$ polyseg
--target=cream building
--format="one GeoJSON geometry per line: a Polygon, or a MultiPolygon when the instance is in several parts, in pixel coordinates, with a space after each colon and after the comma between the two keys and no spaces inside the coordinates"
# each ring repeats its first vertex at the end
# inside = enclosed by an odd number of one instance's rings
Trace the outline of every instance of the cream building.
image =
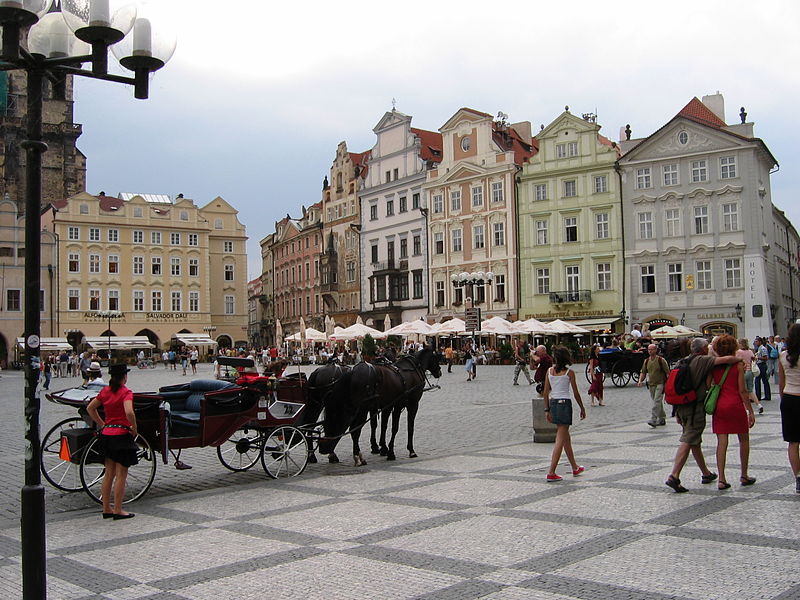
{"type": "Polygon", "coordinates": [[[519,177],[520,269],[520,318],[566,319],[593,331],[608,330],[622,326],[621,313],[623,305],[623,251],[620,188],[614,166],[620,154],[618,146],[600,134],[594,115],[576,116],[566,110],[537,135],[538,151],[523,167],[519,177]]]}
{"type": "Polygon", "coordinates": [[[246,241],[245,226],[239,222],[236,210],[222,198],[216,198],[201,208],[181,195],[172,201],[168,196],[123,194],[121,198],[107,197],[102,193],[97,197],[83,192],[57,203],[54,227],[59,245],[59,322],[69,340],[75,345],[85,336],[113,335],[120,336],[147,335],[159,350],[169,345],[178,333],[210,334],[222,348],[246,343],[248,322],[246,241]],[[111,320],[102,311],[118,311],[122,313],[111,320]]]}

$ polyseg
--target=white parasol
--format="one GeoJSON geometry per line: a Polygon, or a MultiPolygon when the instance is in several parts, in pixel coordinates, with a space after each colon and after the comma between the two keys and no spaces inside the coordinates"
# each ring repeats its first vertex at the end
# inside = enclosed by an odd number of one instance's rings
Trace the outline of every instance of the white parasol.
{"type": "Polygon", "coordinates": [[[663,326],[659,328],[651,331],[650,335],[652,339],[669,339],[681,337],[688,337],[695,334],[689,333],[681,333],[676,327],[668,326],[663,326]]]}
{"type": "Polygon", "coordinates": [[[548,323],[548,326],[556,333],[590,333],[589,330],[582,328],[565,321],[558,319],[556,319],[548,323]]]}
{"type": "Polygon", "coordinates": [[[384,330],[385,332],[392,328],[391,323],[391,319],[389,315],[387,314],[384,319],[384,330]]]}
{"type": "Polygon", "coordinates": [[[386,333],[374,329],[360,323],[355,323],[355,324],[336,332],[330,336],[330,339],[337,341],[362,340],[368,333],[374,339],[383,339],[387,337],[386,333]]]}
{"type": "Polygon", "coordinates": [[[433,327],[422,320],[414,320],[416,321],[406,322],[385,331],[386,335],[398,335],[403,337],[407,337],[413,335],[432,335],[433,327]]]}
{"type": "Polygon", "coordinates": [[[283,343],[283,329],[280,320],[276,318],[275,324],[275,328],[276,346],[280,347],[283,343]]]}
{"type": "Polygon", "coordinates": [[[495,316],[481,322],[481,332],[496,335],[510,335],[519,334],[520,332],[516,330],[510,322],[498,316],[495,316]]]}
{"type": "Polygon", "coordinates": [[[523,333],[537,335],[548,335],[554,333],[550,327],[545,323],[534,318],[523,321],[517,321],[511,324],[519,333],[523,333]]]}
{"type": "Polygon", "coordinates": [[[464,320],[456,317],[447,321],[437,324],[438,326],[432,334],[437,336],[454,335],[462,334],[466,333],[466,328],[464,320]]]}

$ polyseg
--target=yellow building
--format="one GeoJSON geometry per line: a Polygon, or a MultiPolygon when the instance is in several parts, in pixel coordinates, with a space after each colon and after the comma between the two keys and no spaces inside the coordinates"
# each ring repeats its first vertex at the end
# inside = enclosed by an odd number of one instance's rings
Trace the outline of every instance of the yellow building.
{"type": "Polygon", "coordinates": [[[539,151],[522,167],[519,179],[520,277],[520,318],[567,319],[594,331],[611,329],[618,324],[623,304],[623,248],[620,206],[620,188],[614,165],[619,155],[619,146],[600,135],[594,115],[574,116],[567,110],[537,135],[539,151]]]}
{"type": "Polygon", "coordinates": [[[216,198],[201,208],[181,195],[172,201],[168,196],[123,194],[121,198],[105,196],[102,192],[99,196],[81,193],[57,203],[54,229],[59,243],[58,312],[62,332],[75,346],[84,337],[112,335],[121,336],[146,335],[158,349],[166,348],[179,333],[209,334],[223,347],[246,344],[248,323],[246,239],[245,228],[238,220],[237,211],[221,198],[216,198]]]}

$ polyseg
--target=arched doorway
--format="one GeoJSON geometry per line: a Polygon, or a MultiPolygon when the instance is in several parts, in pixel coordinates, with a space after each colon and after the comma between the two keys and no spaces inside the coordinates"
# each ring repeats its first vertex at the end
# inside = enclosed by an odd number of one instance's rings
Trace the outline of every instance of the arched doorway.
{"type": "Polygon", "coordinates": [[[227,335],[221,333],[216,339],[219,349],[228,349],[232,348],[232,339],[227,335]]]}
{"type": "Polygon", "coordinates": [[[157,334],[156,334],[151,330],[147,329],[143,329],[136,333],[137,336],[147,336],[150,343],[154,345],[156,351],[160,346],[160,340],[157,334]]]}
{"type": "Polygon", "coordinates": [[[714,321],[702,325],[701,329],[704,335],[710,337],[728,334],[737,337],[737,327],[734,323],[719,321],[714,321]]]}
{"type": "Polygon", "coordinates": [[[66,335],[67,342],[72,346],[76,352],[82,343],[84,336],[83,332],[80,330],[67,330],[66,335]]]}
{"type": "Polygon", "coordinates": [[[657,314],[643,319],[643,322],[648,324],[651,331],[664,326],[674,326],[678,323],[677,319],[669,315],[657,314]]]}

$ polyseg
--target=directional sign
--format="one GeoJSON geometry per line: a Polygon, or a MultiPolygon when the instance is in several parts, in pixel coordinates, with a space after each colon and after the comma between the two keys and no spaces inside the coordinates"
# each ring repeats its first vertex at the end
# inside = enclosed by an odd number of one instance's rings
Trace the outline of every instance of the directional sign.
{"type": "Polygon", "coordinates": [[[480,331],[481,319],[481,312],[480,308],[467,308],[465,311],[465,327],[466,331],[480,331]]]}

